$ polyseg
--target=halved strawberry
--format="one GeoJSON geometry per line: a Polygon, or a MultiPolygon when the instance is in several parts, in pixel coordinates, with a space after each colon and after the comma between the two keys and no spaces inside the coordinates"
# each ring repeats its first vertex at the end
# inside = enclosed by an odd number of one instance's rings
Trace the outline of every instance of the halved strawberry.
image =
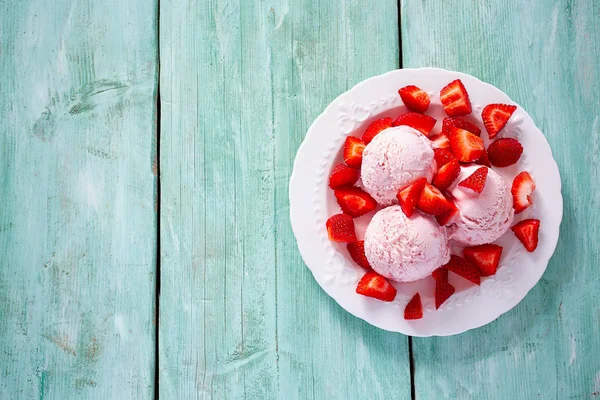
{"type": "Polygon", "coordinates": [[[470,261],[476,266],[477,266],[482,276],[488,276],[493,275],[496,273],[500,260],[503,249],[501,246],[493,244],[485,244],[477,246],[469,247],[464,249],[463,252],[465,258],[470,261]]]}
{"type": "Polygon", "coordinates": [[[329,184],[330,188],[335,189],[343,186],[352,185],[358,180],[359,176],[359,171],[344,164],[340,162],[333,170],[329,180],[329,184]]]}
{"type": "Polygon", "coordinates": [[[427,182],[427,178],[420,178],[407,187],[399,191],[397,195],[397,198],[402,209],[405,215],[410,218],[412,215],[419,201],[421,193],[427,182]]]}
{"type": "Polygon", "coordinates": [[[437,281],[436,284],[434,296],[435,298],[435,302],[436,310],[440,308],[440,306],[454,294],[456,288],[446,281],[437,281]]]}
{"type": "Polygon", "coordinates": [[[335,190],[334,193],[338,203],[344,213],[356,218],[365,214],[375,209],[377,205],[376,201],[367,193],[361,189],[356,187],[349,187],[345,188],[340,188],[335,190]]]}
{"type": "Polygon", "coordinates": [[[457,118],[445,117],[442,124],[442,133],[447,136],[451,134],[451,127],[455,127],[466,130],[472,133],[477,136],[480,136],[482,130],[474,124],[462,118],[457,118]]]}
{"type": "Polygon", "coordinates": [[[423,312],[420,294],[417,292],[409,302],[405,308],[404,312],[404,316],[405,320],[415,320],[423,318],[423,312]]]}
{"type": "Polygon", "coordinates": [[[409,85],[398,90],[399,95],[406,106],[413,111],[420,113],[426,112],[429,106],[430,102],[429,96],[426,92],[419,88],[413,85],[409,85]]]}
{"type": "Polygon", "coordinates": [[[404,125],[412,127],[422,133],[426,136],[428,136],[435,125],[436,121],[435,119],[427,115],[417,113],[413,112],[410,112],[399,116],[392,124],[393,127],[404,125]]]}
{"type": "Polygon", "coordinates": [[[374,137],[382,131],[392,126],[392,121],[393,121],[391,117],[385,117],[387,118],[380,119],[372,122],[367,128],[363,134],[362,139],[366,145],[367,144],[370,143],[374,137]]]}
{"type": "Polygon", "coordinates": [[[441,148],[439,149],[434,149],[434,157],[438,167],[439,168],[453,160],[456,160],[456,158],[452,152],[450,150],[441,148]]]}
{"type": "Polygon", "coordinates": [[[478,285],[480,284],[480,273],[477,267],[467,260],[463,258],[456,255],[451,255],[450,261],[444,267],[450,271],[478,285]]]}
{"type": "Polygon", "coordinates": [[[343,214],[336,214],[329,218],[326,223],[326,227],[328,232],[329,239],[332,241],[341,242],[355,242],[356,240],[355,228],[353,219],[349,215],[343,214]]]}
{"type": "Polygon", "coordinates": [[[444,108],[444,110],[448,116],[453,117],[462,116],[471,113],[471,106],[468,93],[465,88],[460,79],[458,79],[451,82],[440,91],[440,99],[444,108]]]}
{"type": "Polygon", "coordinates": [[[440,190],[430,184],[426,184],[424,188],[421,193],[417,207],[422,211],[428,214],[436,216],[441,215],[447,212],[450,207],[448,199],[444,196],[440,190]]]}
{"type": "Polygon", "coordinates": [[[523,171],[516,176],[513,182],[511,191],[513,196],[513,207],[516,214],[521,212],[533,204],[532,198],[532,194],[536,187],[535,183],[529,173],[525,171],[523,171]]]}
{"type": "Polygon", "coordinates": [[[540,221],[536,219],[526,219],[514,225],[511,229],[517,237],[522,243],[529,252],[533,252],[537,248],[540,223],[540,221]]]}
{"type": "Polygon", "coordinates": [[[514,105],[498,104],[489,104],[482,110],[482,118],[490,139],[494,139],[504,127],[516,109],[518,108],[514,105]]]}
{"type": "Polygon", "coordinates": [[[360,266],[368,270],[372,269],[367,258],[365,254],[364,245],[364,241],[358,241],[347,244],[347,249],[352,259],[360,266]]]}
{"type": "Polygon", "coordinates": [[[459,211],[457,207],[453,201],[449,199],[448,200],[448,210],[444,213],[438,216],[436,216],[436,220],[440,226],[446,226],[450,224],[459,211]]]}
{"type": "Polygon", "coordinates": [[[360,139],[349,135],[346,139],[343,152],[344,160],[348,166],[358,168],[360,168],[362,163],[362,155],[365,147],[365,143],[360,139]]]}
{"type": "Polygon", "coordinates": [[[388,302],[393,301],[397,292],[394,286],[387,281],[384,277],[372,271],[369,271],[362,277],[357,286],[356,293],[369,297],[388,302]]]}
{"type": "Polygon", "coordinates": [[[484,165],[491,168],[492,166],[489,160],[487,150],[484,149],[481,155],[481,156],[475,163],[480,165],[484,165]]]}
{"type": "Polygon", "coordinates": [[[460,162],[473,162],[479,159],[485,149],[484,147],[483,140],[479,137],[466,130],[458,128],[453,126],[451,129],[451,135],[449,136],[450,144],[453,153],[460,162]]]}
{"type": "Polygon", "coordinates": [[[502,138],[490,144],[488,148],[488,154],[489,160],[494,167],[506,167],[515,164],[519,159],[523,151],[523,147],[516,139],[510,138],[502,138]]]}
{"type": "Polygon", "coordinates": [[[440,267],[433,271],[432,276],[436,282],[447,282],[448,280],[448,271],[446,268],[440,267]]]}
{"type": "Polygon", "coordinates": [[[471,189],[477,193],[481,193],[484,189],[488,172],[488,167],[480,167],[472,174],[468,177],[462,181],[458,183],[458,187],[459,186],[471,189]]]}
{"type": "Polygon", "coordinates": [[[451,185],[460,173],[460,166],[459,162],[455,159],[440,167],[438,171],[434,177],[432,182],[439,190],[444,190],[451,186],[451,185]]]}
{"type": "Polygon", "coordinates": [[[437,149],[446,149],[450,147],[450,143],[448,137],[444,134],[440,133],[440,134],[430,137],[432,148],[437,149]]]}

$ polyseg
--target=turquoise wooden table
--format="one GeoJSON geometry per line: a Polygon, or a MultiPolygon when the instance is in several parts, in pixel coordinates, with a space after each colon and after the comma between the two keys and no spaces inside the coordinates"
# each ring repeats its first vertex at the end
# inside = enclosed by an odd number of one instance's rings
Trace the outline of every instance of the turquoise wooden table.
{"type": "Polygon", "coordinates": [[[600,185],[600,2],[596,0],[471,1],[387,0],[126,0],[0,0],[0,399],[600,399],[600,185]],[[345,312],[319,288],[299,256],[289,222],[288,184],[294,156],[311,122],[334,98],[363,79],[398,67],[435,66],[470,73],[502,89],[530,113],[549,141],[562,174],[565,213],[558,248],[541,281],[517,307],[486,327],[454,337],[417,339],[378,330],[345,312]]]}

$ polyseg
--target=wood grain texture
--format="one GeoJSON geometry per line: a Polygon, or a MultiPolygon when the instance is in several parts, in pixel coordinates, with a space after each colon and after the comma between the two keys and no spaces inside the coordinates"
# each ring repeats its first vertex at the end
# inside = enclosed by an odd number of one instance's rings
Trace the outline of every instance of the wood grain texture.
{"type": "Polygon", "coordinates": [[[152,0],[104,1],[81,0],[47,1],[43,0],[0,1],[0,399],[118,399],[151,398],[154,388],[155,230],[155,177],[152,166],[155,154],[156,24],[156,3],[152,0]]]}
{"type": "Polygon", "coordinates": [[[410,398],[409,369],[406,337],[377,330],[345,312],[318,287],[299,255],[289,223],[288,183],[294,156],[311,122],[338,95],[365,78],[395,68],[398,64],[397,1],[348,2],[340,0],[321,2],[305,1],[215,0],[200,2],[161,0],[160,26],[162,127],[161,132],[161,274],[159,345],[160,398],[302,399],[410,398]]]}
{"type": "Polygon", "coordinates": [[[600,304],[598,267],[600,260],[598,250],[600,195],[598,183],[600,148],[600,29],[600,3],[596,1],[501,1],[495,2],[406,0],[402,2],[401,16],[403,58],[405,67],[436,66],[470,73],[499,87],[529,112],[549,141],[561,171],[565,212],[557,250],[540,282],[516,308],[488,326],[456,337],[414,340],[416,398],[487,399],[590,399],[600,397],[600,304]]]}

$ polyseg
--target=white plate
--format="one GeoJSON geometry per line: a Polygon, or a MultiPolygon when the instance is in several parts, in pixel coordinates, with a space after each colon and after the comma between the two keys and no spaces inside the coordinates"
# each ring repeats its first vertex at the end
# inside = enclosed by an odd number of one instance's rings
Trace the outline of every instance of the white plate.
{"type": "MultiPolygon", "coordinates": [[[[524,147],[524,152],[517,164],[506,168],[494,168],[510,185],[515,175],[524,169],[530,172],[537,186],[534,196],[534,205],[515,217],[515,223],[526,218],[541,219],[539,246],[534,253],[528,253],[510,230],[496,242],[505,248],[496,276],[484,278],[479,287],[451,273],[450,281],[456,288],[456,293],[436,311],[434,304],[434,280],[430,277],[414,283],[393,283],[398,291],[396,299],[388,303],[358,295],[354,290],[364,271],[351,260],[344,245],[328,241],[325,223],[330,216],[341,211],[328,185],[328,178],[333,167],[342,160],[342,146],[348,135],[360,136],[371,121],[387,116],[395,117],[407,111],[396,90],[407,85],[416,85],[429,93],[432,102],[427,113],[438,120],[432,133],[440,132],[444,113],[439,98],[439,90],[452,80],[460,78],[469,93],[473,111],[467,118],[482,127],[486,148],[489,142],[481,120],[481,110],[489,103],[516,104],[502,91],[467,74],[432,68],[396,70],[365,80],[333,101],[311,126],[297,154],[290,182],[290,212],[292,226],[302,257],[321,287],[345,309],[352,314],[379,328],[415,336],[443,336],[457,334],[489,323],[518,304],[538,281],[544,272],[557,244],[563,209],[559,171],[548,143],[529,115],[519,106],[498,137],[512,137],[518,139],[524,147]],[[424,310],[423,319],[415,321],[407,321],[402,317],[405,306],[417,290],[421,294],[424,310]]],[[[358,236],[361,240],[372,213],[355,220],[358,236]]]]}

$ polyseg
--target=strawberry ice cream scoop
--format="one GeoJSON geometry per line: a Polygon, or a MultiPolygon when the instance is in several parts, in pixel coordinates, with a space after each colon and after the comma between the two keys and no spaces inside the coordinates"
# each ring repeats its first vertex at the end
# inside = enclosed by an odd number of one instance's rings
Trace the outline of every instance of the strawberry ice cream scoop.
{"type": "Polygon", "coordinates": [[[381,210],[374,215],[367,228],[364,242],[365,254],[370,264],[375,271],[385,277],[400,282],[411,282],[427,277],[436,269],[450,260],[450,251],[446,229],[438,225],[434,219],[419,212],[415,212],[410,218],[406,217],[400,206],[394,205],[381,210]]]}
{"type": "Polygon", "coordinates": [[[457,185],[470,176],[482,166],[476,165],[462,168],[459,176],[449,190],[459,210],[459,214],[455,219],[455,226],[450,228],[452,232],[449,238],[466,245],[479,245],[493,242],[502,236],[509,228],[514,218],[514,214],[511,191],[502,177],[489,167],[482,193],[477,193],[468,188],[457,185]]]}
{"type": "Polygon", "coordinates": [[[409,126],[400,126],[387,129],[377,135],[364,149],[361,170],[361,176],[363,187],[380,205],[389,205],[397,202],[396,196],[398,191],[419,178],[426,177],[430,182],[436,169],[433,150],[428,139],[419,132],[409,126]]]}

